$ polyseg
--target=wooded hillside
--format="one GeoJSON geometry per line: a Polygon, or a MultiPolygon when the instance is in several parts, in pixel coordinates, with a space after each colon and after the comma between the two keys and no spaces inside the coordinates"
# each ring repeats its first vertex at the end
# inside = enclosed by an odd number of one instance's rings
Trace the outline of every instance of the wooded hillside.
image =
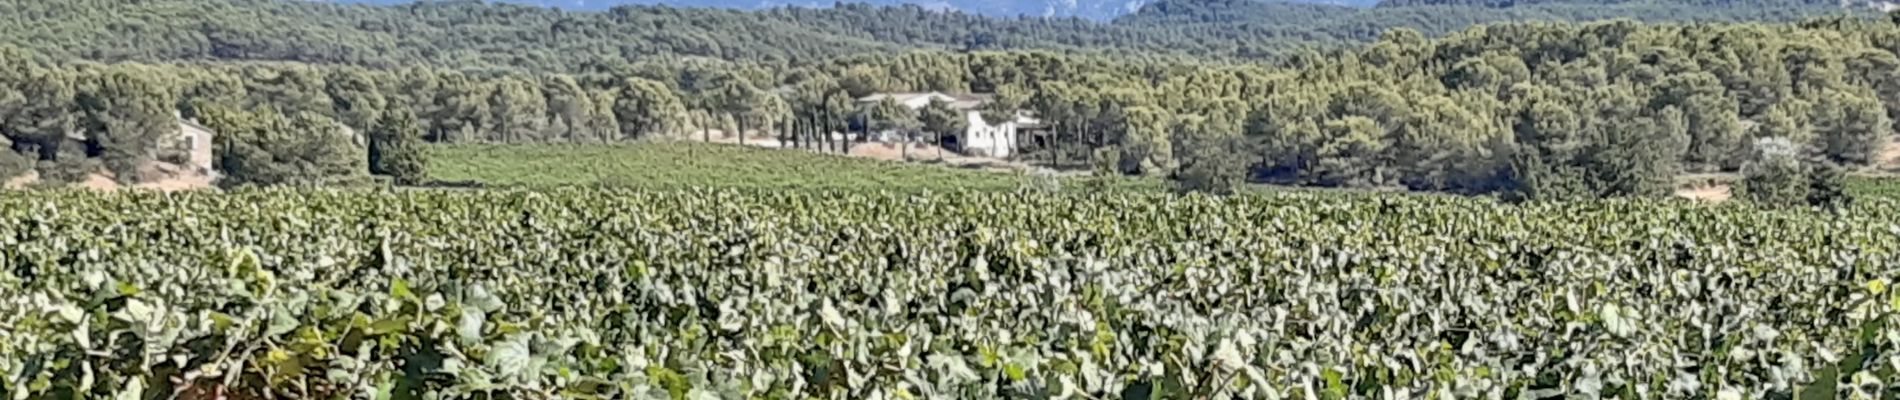
{"type": "Polygon", "coordinates": [[[1073,19],[996,18],[930,11],[918,6],[886,7],[847,4],[825,9],[786,8],[755,12],[625,5],[606,12],[569,12],[525,6],[473,1],[424,2],[400,6],[343,5],[317,2],[274,0],[76,0],[70,1],[0,0],[0,42],[32,50],[44,57],[108,62],[237,61],[290,61],[386,69],[417,65],[469,68],[577,72],[599,63],[662,62],[702,58],[737,62],[798,65],[841,56],[920,49],[965,50],[1053,50],[1134,55],[1180,55],[1217,58],[1269,58],[1303,46],[1333,47],[1370,41],[1389,28],[1403,27],[1439,35],[1476,24],[1518,21],[1576,21],[1627,18],[1649,21],[1778,21],[1845,12],[1837,7],[1798,3],[1741,6],[1652,3],[1585,5],[1570,4],[1502,9],[1475,7],[1405,7],[1372,9],[1227,0],[1166,0],[1110,23],[1073,19]]]}
{"type": "MultiPolygon", "coordinates": [[[[298,35],[257,35],[253,47],[162,42],[163,33],[132,44],[100,37],[67,38],[65,49],[11,51],[1,71],[0,129],[19,156],[0,165],[41,168],[43,176],[89,164],[122,165],[142,151],[116,150],[130,120],[154,125],[176,111],[220,131],[222,161],[233,170],[288,172],[257,175],[252,184],[323,181],[326,171],[360,171],[349,163],[311,158],[311,154],[353,157],[350,142],[328,132],[343,126],[367,136],[371,166],[382,164],[378,142],[622,141],[656,137],[697,137],[706,130],[764,132],[801,147],[834,149],[844,146],[817,132],[855,132],[912,115],[868,114],[851,100],[875,92],[926,91],[995,93],[995,108],[1032,111],[1052,126],[1049,134],[1024,139],[1024,157],[1108,172],[1215,181],[1252,180],[1335,187],[1391,187],[1546,198],[1664,194],[1680,171],[1736,172],[1762,162],[1761,142],[1778,143],[1835,170],[1870,165],[1900,117],[1900,31],[1892,19],[1840,16],[1789,23],[1536,23],[1485,25],[1434,38],[1414,29],[1385,30],[1378,41],[1346,49],[1288,51],[1274,63],[1250,63],[1102,44],[1087,52],[898,50],[907,46],[870,41],[839,43],[884,51],[787,64],[671,57],[627,57],[534,47],[535,35],[497,31],[488,36],[451,35],[454,51],[435,52],[425,23],[395,22],[398,14],[517,27],[552,21],[547,36],[632,47],[669,43],[657,40],[595,41],[644,12],[788,21],[912,12],[916,9],[853,7],[756,13],[624,7],[605,14],[572,14],[512,6],[451,3],[392,8],[238,0],[158,0],[121,10],[171,10],[151,25],[111,22],[103,35],[167,26],[207,28],[228,21],[302,20],[248,25],[348,38],[361,33],[365,47],[297,41],[298,35]],[[194,13],[158,4],[225,4],[230,13],[194,13]],[[562,72],[536,71],[565,57],[588,58],[562,72]],[[148,59],[162,62],[97,65],[82,60],[148,59]],[[363,32],[418,30],[397,40],[363,32]],[[87,54],[107,45],[139,51],[87,54]],[[252,58],[316,62],[248,62],[252,58]],[[404,60],[427,66],[393,68],[404,60]]],[[[1148,25],[1184,27],[1176,38],[1215,34],[1185,20],[1222,23],[1213,10],[1169,8],[1111,25],[1039,20],[978,20],[1095,29],[1148,25]]],[[[675,24],[708,20],[682,17],[640,23],[673,36],[675,24]]],[[[82,1],[43,10],[90,10],[101,3],[82,1]]],[[[762,52],[774,47],[746,41],[720,41],[762,52]]],[[[734,35],[751,31],[708,26],[708,31],[734,35]]]]}

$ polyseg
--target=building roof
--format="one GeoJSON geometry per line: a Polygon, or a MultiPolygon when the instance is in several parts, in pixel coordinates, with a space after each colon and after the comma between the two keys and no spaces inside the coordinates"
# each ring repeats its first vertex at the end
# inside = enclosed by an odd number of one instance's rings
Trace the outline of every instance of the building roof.
{"type": "Polygon", "coordinates": [[[192,119],[183,118],[179,118],[179,121],[182,127],[186,127],[191,128],[215,135],[216,132],[207,127],[204,126],[192,119]]]}
{"type": "Polygon", "coordinates": [[[857,102],[868,103],[879,102],[888,99],[898,102],[903,103],[925,97],[942,97],[948,101],[951,108],[959,110],[969,110],[978,108],[990,102],[993,96],[989,94],[965,93],[947,93],[934,92],[927,92],[876,93],[858,99],[857,102]]]}
{"type": "Polygon", "coordinates": [[[888,98],[898,102],[907,102],[922,97],[929,97],[936,96],[951,97],[942,93],[934,92],[912,92],[908,93],[876,93],[858,99],[859,102],[879,102],[888,98]]]}

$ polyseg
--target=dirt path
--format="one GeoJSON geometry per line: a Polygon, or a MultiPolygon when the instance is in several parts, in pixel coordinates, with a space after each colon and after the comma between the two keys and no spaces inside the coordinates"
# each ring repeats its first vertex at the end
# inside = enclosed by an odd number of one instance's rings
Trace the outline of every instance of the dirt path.
{"type": "MultiPolygon", "coordinates": [[[[212,177],[194,173],[169,173],[159,172],[168,169],[155,166],[145,168],[143,181],[135,185],[127,186],[116,181],[110,173],[98,172],[91,174],[83,181],[70,184],[75,187],[104,191],[114,191],[127,189],[163,191],[168,192],[190,190],[215,189],[212,177]]],[[[25,174],[6,180],[0,189],[19,189],[29,187],[40,181],[37,171],[29,171],[25,174]]]]}
{"type": "MultiPolygon", "coordinates": [[[[1001,171],[1013,171],[1037,169],[1035,166],[998,158],[970,156],[951,151],[942,151],[936,146],[925,143],[911,143],[907,153],[904,147],[896,143],[871,142],[852,144],[845,155],[886,161],[938,163],[954,167],[1001,171]]],[[[793,144],[781,142],[776,136],[764,135],[754,132],[744,139],[743,145],[766,148],[783,149],[793,144]]],[[[711,139],[709,143],[735,145],[741,144],[739,138],[714,129],[710,133],[711,139]]],[[[699,134],[681,138],[688,141],[699,141],[703,140],[699,134]]]]}
{"type": "Polygon", "coordinates": [[[1732,196],[1732,189],[1730,185],[1726,184],[1717,185],[1694,188],[1679,189],[1676,193],[1677,196],[1699,201],[1712,202],[1721,202],[1729,200],[1732,196]]]}
{"type": "MultiPolygon", "coordinates": [[[[1701,201],[1714,202],[1726,201],[1733,197],[1731,182],[1741,179],[1737,174],[1696,174],[1683,176],[1681,180],[1691,182],[1701,181],[1706,183],[1684,185],[1675,192],[1677,196],[1701,201]]],[[[1862,171],[1853,172],[1857,175],[1882,176],[1900,172],[1900,139],[1895,139],[1883,146],[1879,151],[1874,165],[1862,171]]]]}
{"type": "Polygon", "coordinates": [[[38,176],[37,171],[28,170],[25,174],[7,179],[2,183],[0,183],[0,189],[19,189],[24,188],[38,181],[38,176]]]}
{"type": "Polygon", "coordinates": [[[1895,139],[1888,142],[1881,150],[1878,155],[1878,160],[1875,166],[1878,170],[1885,172],[1900,170],[1900,139],[1895,139]]]}

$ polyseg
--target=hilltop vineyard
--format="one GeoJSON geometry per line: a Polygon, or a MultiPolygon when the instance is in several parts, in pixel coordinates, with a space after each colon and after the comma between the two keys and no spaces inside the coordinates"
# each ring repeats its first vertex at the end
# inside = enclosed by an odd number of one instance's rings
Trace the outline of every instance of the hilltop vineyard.
{"type": "Polygon", "coordinates": [[[1220,399],[1604,398],[1647,399],[1894,398],[1900,331],[1888,320],[1900,305],[1893,283],[1900,260],[1900,206],[1878,199],[1840,210],[1766,211],[1743,206],[1634,201],[1508,206],[1477,199],[1308,193],[1221,198],[1154,194],[942,193],[562,189],[546,191],[246,191],[196,194],[0,193],[0,394],[7,398],[368,399],[456,398],[917,399],[1220,399]]]}

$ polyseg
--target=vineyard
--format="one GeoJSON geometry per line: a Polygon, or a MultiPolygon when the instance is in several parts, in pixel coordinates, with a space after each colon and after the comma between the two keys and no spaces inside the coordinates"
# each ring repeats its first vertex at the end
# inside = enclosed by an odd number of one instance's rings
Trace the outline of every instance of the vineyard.
{"type": "Polygon", "coordinates": [[[1845,190],[1856,198],[1900,198],[1900,179],[1892,176],[1852,176],[1847,179],[1845,190]]]}
{"type": "MultiPolygon", "coordinates": [[[[769,189],[893,190],[898,191],[1012,190],[1042,184],[1043,179],[1020,173],[992,172],[935,165],[901,163],[847,157],[801,151],[683,142],[600,145],[533,144],[529,145],[455,145],[435,147],[430,174],[436,179],[449,182],[471,182],[490,186],[523,187],[598,186],[623,188],[680,189],[711,186],[724,188],[769,189]]],[[[1128,179],[1108,179],[1087,183],[1111,187],[1153,190],[1164,187],[1157,182],[1128,179]]]]}
{"type": "Polygon", "coordinates": [[[1631,201],[1509,206],[1474,199],[1290,193],[1215,198],[1142,193],[1080,194],[563,189],[544,191],[248,191],[192,194],[47,192],[0,194],[0,393],[8,398],[684,398],[688,399],[1249,398],[1623,398],[1627,399],[1894,398],[1900,333],[1887,319],[1900,305],[1900,291],[1891,287],[1900,258],[1900,207],[1887,200],[1865,200],[1846,210],[1760,211],[1743,206],[1631,201]]]}

